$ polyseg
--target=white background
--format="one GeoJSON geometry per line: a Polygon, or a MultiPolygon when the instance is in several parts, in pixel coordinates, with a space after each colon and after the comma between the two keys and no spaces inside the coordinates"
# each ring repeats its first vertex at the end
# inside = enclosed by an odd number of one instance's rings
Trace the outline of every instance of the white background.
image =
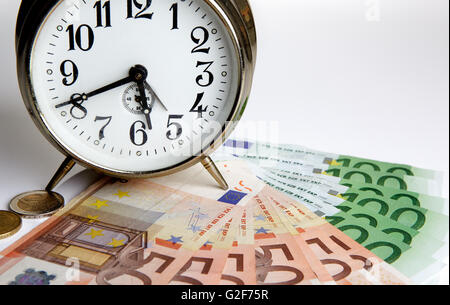
{"type": "MultiPolygon", "coordinates": [[[[449,0],[251,0],[257,24],[258,40],[258,60],[253,91],[249,105],[243,118],[243,122],[277,122],[279,128],[278,139],[282,142],[300,144],[321,150],[407,164],[445,171],[444,197],[448,197],[449,147],[449,64],[448,60],[449,48],[449,0]]],[[[44,186],[63,158],[40,134],[28,116],[21,99],[16,80],[14,42],[14,32],[19,0],[2,0],[0,7],[0,209],[6,209],[10,199],[18,193],[44,186]]],[[[31,226],[30,221],[22,231],[20,236],[31,226]]],[[[448,282],[448,272],[444,281],[448,282]]]]}

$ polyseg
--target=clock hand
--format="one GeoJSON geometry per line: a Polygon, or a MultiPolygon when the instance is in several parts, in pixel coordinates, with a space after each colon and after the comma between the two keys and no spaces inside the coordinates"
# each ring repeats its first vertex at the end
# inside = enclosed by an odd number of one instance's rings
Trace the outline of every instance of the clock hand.
{"type": "Polygon", "coordinates": [[[152,111],[152,108],[149,108],[146,95],[145,90],[144,80],[138,80],[137,83],[140,95],[139,101],[141,105],[143,108],[143,112],[146,118],[147,123],[149,130],[152,130],[152,125],[150,115],[152,111]]]}
{"type": "Polygon", "coordinates": [[[74,105],[79,103],[77,102],[83,102],[87,100],[92,97],[124,85],[131,82],[136,81],[140,81],[142,78],[144,81],[147,76],[147,70],[142,66],[137,65],[137,66],[131,68],[129,72],[129,76],[100,88],[93,91],[89,93],[77,94],[76,98],[74,94],[70,100],[56,105],[55,108],[60,108],[69,105],[74,105]]]}
{"type": "MultiPolygon", "coordinates": [[[[146,86],[148,87],[150,92],[159,102],[166,111],[168,111],[168,109],[164,104],[157,94],[155,92],[151,86],[145,81],[146,86]]],[[[151,109],[153,108],[152,106],[151,109]]]]}
{"type": "Polygon", "coordinates": [[[120,80],[105,86],[86,94],[86,93],[79,95],[75,98],[71,99],[68,101],[58,104],[54,107],[59,108],[69,105],[73,105],[75,103],[88,100],[90,98],[113,89],[124,85],[133,81],[135,81],[133,77],[127,76],[129,77],[124,78],[120,80]]]}

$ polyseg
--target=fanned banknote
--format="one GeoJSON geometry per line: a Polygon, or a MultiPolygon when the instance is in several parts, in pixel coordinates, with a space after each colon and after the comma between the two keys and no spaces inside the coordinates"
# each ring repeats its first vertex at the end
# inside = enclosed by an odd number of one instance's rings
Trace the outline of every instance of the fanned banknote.
{"type": "Polygon", "coordinates": [[[310,163],[326,165],[330,169],[341,168],[366,169],[373,171],[392,173],[399,173],[403,175],[416,176],[438,181],[442,182],[443,176],[442,172],[427,169],[419,168],[404,164],[400,164],[385,162],[345,155],[323,152],[311,149],[303,146],[295,145],[276,145],[269,143],[263,143],[246,141],[228,140],[224,145],[224,149],[234,154],[262,155],[263,156],[273,156],[295,160],[300,159],[310,163]]]}
{"type": "Polygon", "coordinates": [[[348,156],[343,156],[315,151],[304,147],[289,145],[275,145],[229,140],[215,156],[221,160],[231,158],[227,153],[232,153],[233,157],[248,161],[253,172],[268,184],[305,205],[318,216],[325,217],[329,222],[409,276],[416,282],[424,282],[438,272],[445,266],[442,260],[448,258],[448,200],[439,197],[442,179],[442,174],[436,171],[348,156]]]}
{"type": "MultiPolygon", "coordinates": [[[[420,233],[414,229],[372,210],[347,202],[340,198],[332,196],[332,200],[327,200],[322,198],[332,195],[323,194],[315,199],[311,194],[313,192],[303,192],[278,181],[265,176],[265,181],[270,185],[304,204],[317,215],[326,216],[326,219],[343,230],[357,241],[369,248],[382,258],[387,260],[408,276],[419,282],[424,278],[442,269],[444,265],[440,260],[448,255],[448,244],[425,233],[420,233]],[[342,204],[342,210],[329,202],[342,204]],[[349,207],[363,212],[353,214],[349,207]],[[341,220],[338,224],[337,220],[341,220]]],[[[448,220],[448,216],[435,213],[430,214],[439,216],[444,220],[437,224],[437,228],[441,227],[442,231],[431,231],[434,236],[446,236],[448,232],[448,220]]],[[[429,221],[431,227],[434,220],[425,215],[423,224],[429,221]]],[[[412,224],[416,224],[419,219],[413,219],[412,224]]],[[[410,217],[406,217],[404,221],[411,221],[410,217]]],[[[416,206],[411,210],[419,210],[416,206]]],[[[405,216],[414,216],[414,214],[405,216]]]]}
{"type": "Polygon", "coordinates": [[[286,197],[280,193],[273,191],[261,194],[270,200],[267,201],[287,216],[285,217],[291,221],[285,223],[299,232],[301,237],[313,248],[324,265],[339,266],[339,274],[333,274],[334,281],[343,281],[342,284],[405,284],[410,281],[403,275],[385,262],[337,229],[313,213],[302,204],[286,197]]]}
{"type": "Polygon", "coordinates": [[[198,166],[169,177],[147,180],[120,181],[110,178],[105,178],[96,183],[72,201],[62,210],[0,254],[0,283],[13,285],[34,284],[153,284],[212,284],[257,284],[261,285],[282,284],[405,284],[410,281],[375,255],[315,214],[293,200],[289,199],[257,178],[241,160],[217,162],[231,188],[227,190],[218,189],[213,180],[198,166]],[[288,200],[295,209],[295,215],[309,215],[298,222],[293,222],[277,210],[277,203],[288,200]],[[314,245],[317,237],[336,244],[325,244],[334,255],[318,253],[314,245]]]}
{"type": "Polygon", "coordinates": [[[299,176],[295,171],[284,171],[273,169],[265,169],[252,167],[253,170],[261,175],[265,175],[269,174],[272,177],[291,185],[301,189],[306,189],[320,193],[325,193],[339,197],[345,194],[347,199],[353,201],[360,195],[366,193],[377,195],[413,206],[422,207],[429,210],[449,216],[449,204],[448,199],[394,188],[387,187],[371,184],[352,181],[347,181],[341,185],[319,179],[315,179],[299,176]],[[311,185],[314,185],[313,189],[311,185]]]}
{"type": "Polygon", "coordinates": [[[238,227],[235,233],[232,247],[228,254],[222,274],[220,284],[225,285],[256,285],[256,259],[254,249],[254,239],[253,216],[253,209],[245,207],[240,215],[234,219],[238,219],[238,227]]]}
{"type": "Polygon", "coordinates": [[[442,183],[443,173],[436,171],[416,168],[406,165],[389,163],[366,159],[338,155],[315,151],[304,147],[291,145],[273,145],[269,143],[255,143],[247,141],[228,140],[218,153],[225,152],[257,164],[262,167],[272,167],[281,170],[295,171],[303,175],[310,176],[325,175],[334,177],[335,179],[327,178],[338,183],[343,183],[348,180],[403,189],[435,196],[440,194],[442,190],[442,183]]]}
{"type": "Polygon", "coordinates": [[[339,168],[329,169],[319,164],[314,164],[298,160],[294,160],[256,155],[243,155],[238,157],[263,167],[274,168],[284,171],[292,175],[304,176],[314,178],[321,178],[332,183],[344,185],[349,182],[366,183],[380,186],[384,186],[394,188],[427,194],[433,196],[438,196],[441,192],[441,185],[436,181],[421,177],[410,176],[399,173],[391,173],[362,169],[339,168]]]}
{"type": "Polygon", "coordinates": [[[214,200],[166,187],[152,182],[135,180],[124,183],[103,179],[70,204],[63,210],[34,230],[27,236],[4,251],[0,263],[0,282],[5,284],[12,283],[20,276],[25,283],[28,277],[22,277],[28,269],[39,270],[52,275],[56,283],[79,282],[93,284],[137,284],[167,284],[191,259],[200,248],[231,218],[237,207],[231,204],[214,200]],[[71,268],[75,274],[73,278],[69,277],[71,268]]]}

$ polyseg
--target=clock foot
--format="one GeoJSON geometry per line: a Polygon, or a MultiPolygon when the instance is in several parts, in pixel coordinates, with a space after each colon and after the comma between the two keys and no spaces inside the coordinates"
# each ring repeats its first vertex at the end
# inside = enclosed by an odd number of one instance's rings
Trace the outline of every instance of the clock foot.
{"type": "Polygon", "coordinates": [[[205,168],[212,176],[215,179],[222,189],[226,190],[230,188],[229,187],[226,181],[211,158],[209,157],[205,157],[201,162],[202,164],[205,168]]]}
{"type": "Polygon", "coordinates": [[[69,172],[74,166],[75,162],[71,157],[67,157],[60,166],[50,181],[45,189],[46,191],[51,192],[57,185],[69,172]]]}
{"type": "Polygon", "coordinates": [[[52,191],[56,186],[67,174],[71,170],[75,164],[75,161],[71,158],[66,158],[50,181],[45,190],[27,192],[19,195],[13,198],[10,203],[10,209],[24,218],[39,218],[51,216],[64,206],[64,199],[62,195],[52,191]]]}

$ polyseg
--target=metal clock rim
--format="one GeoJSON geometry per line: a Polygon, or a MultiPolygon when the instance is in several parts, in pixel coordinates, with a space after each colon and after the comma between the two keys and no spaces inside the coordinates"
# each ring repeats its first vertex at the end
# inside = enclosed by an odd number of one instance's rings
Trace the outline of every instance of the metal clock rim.
{"type": "MultiPolygon", "coordinates": [[[[255,65],[256,49],[256,36],[253,17],[247,0],[204,0],[217,14],[225,26],[233,42],[234,48],[239,60],[239,76],[238,89],[234,101],[233,108],[227,121],[222,127],[222,132],[211,143],[207,145],[200,155],[195,155],[176,165],[158,170],[141,172],[135,171],[119,171],[105,167],[85,159],[74,152],[68,147],[59,141],[55,134],[49,130],[44,116],[39,109],[31,82],[31,56],[35,43],[43,24],[54,9],[65,0],[55,0],[48,9],[44,9],[37,21],[38,25],[34,23],[28,25],[36,28],[29,31],[25,26],[17,33],[16,42],[18,78],[21,91],[25,105],[35,124],[47,140],[63,154],[74,159],[79,164],[83,166],[111,176],[123,178],[148,178],[169,175],[180,171],[192,166],[201,161],[219,147],[235,128],[235,122],[239,121],[246,106],[250,92],[255,65]],[[249,7],[246,18],[242,15],[241,9],[249,7]],[[19,48],[23,44],[23,49],[19,48]]],[[[27,16],[23,22],[27,22],[27,16]]]]}

